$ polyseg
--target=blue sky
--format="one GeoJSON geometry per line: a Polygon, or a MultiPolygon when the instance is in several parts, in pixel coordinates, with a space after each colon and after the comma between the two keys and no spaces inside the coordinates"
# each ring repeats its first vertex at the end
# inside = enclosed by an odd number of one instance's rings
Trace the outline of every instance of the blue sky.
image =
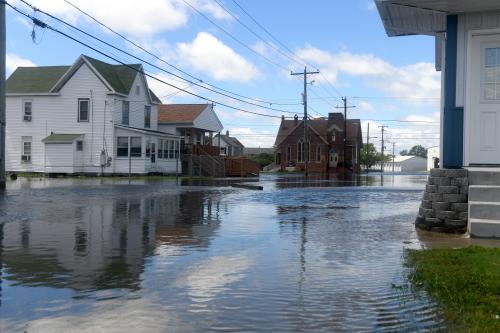
{"type": "MultiPolygon", "coordinates": [[[[427,147],[437,145],[439,113],[440,74],[434,71],[434,38],[420,36],[388,38],[372,0],[266,0],[234,0],[293,53],[291,54],[262,30],[231,0],[144,0],[140,2],[129,0],[70,0],[75,4],[160,57],[198,78],[224,89],[255,99],[273,102],[273,107],[302,114],[304,108],[300,104],[302,89],[302,79],[288,75],[290,71],[301,71],[305,62],[320,70],[321,74],[311,78],[314,82],[309,88],[309,113],[313,116],[326,115],[341,103],[340,96],[348,96],[349,104],[356,105],[349,117],[362,118],[363,130],[370,121],[372,141],[379,147],[380,132],[378,126],[389,125],[387,138],[396,143],[396,152],[420,143],[427,147]],[[188,6],[186,1],[241,42],[237,42],[188,6]],[[223,9],[220,3],[265,40],[260,40],[223,9]],[[419,122],[390,122],[394,119],[419,122]]],[[[71,64],[82,53],[110,62],[112,61],[50,31],[36,30],[36,44],[31,39],[32,24],[9,9],[7,15],[7,75],[17,66],[71,64]]],[[[247,146],[271,147],[281,119],[264,117],[229,109],[219,105],[215,107],[225,128],[247,146]]],[[[40,8],[161,67],[168,67],[90,21],[62,0],[26,0],[40,8]]],[[[283,113],[241,103],[188,84],[146,65],[146,71],[176,85],[203,96],[250,111],[279,116],[283,113]]],[[[150,79],[150,87],[168,103],[200,103],[204,101],[150,79]]],[[[71,32],[38,12],[37,17],[62,30],[71,32]]],[[[27,12],[34,13],[17,0],[8,0],[27,12]]],[[[131,63],[138,62],[121,53],[120,58],[131,63]]]]}

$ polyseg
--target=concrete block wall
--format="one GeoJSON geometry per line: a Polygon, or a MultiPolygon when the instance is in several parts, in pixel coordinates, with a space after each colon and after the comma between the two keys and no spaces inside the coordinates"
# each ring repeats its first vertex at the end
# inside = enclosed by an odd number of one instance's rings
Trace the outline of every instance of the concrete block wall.
{"type": "Polygon", "coordinates": [[[454,233],[463,233],[467,232],[468,216],[468,194],[469,184],[468,171],[464,169],[432,169],[429,176],[424,195],[415,224],[418,228],[437,232],[454,233]]]}

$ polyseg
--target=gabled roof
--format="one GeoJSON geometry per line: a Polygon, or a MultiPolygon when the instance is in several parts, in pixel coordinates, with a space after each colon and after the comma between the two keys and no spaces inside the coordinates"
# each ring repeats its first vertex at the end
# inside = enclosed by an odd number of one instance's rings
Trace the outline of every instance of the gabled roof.
{"type": "Polygon", "coordinates": [[[164,104],[158,106],[158,124],[170,124],[189,123],[193,123],[195,120],[210,104],[164,104]]]}
{"type": "MultiPolygon", "coordinates": [[[[335,114],[330,114],[330,118],[319,118],[308,120],[309,129],[314,133],[319,136],[322,141],[328,144],[328,135],[332,128],[342,129],[340,130],[343,131],[344,125],[343,115],[334,113],[335,114]]],[[[303,128],[303,120],[297,120],[282,120],[278,134],[275,143],[275,147],[277,147],[283,143],[297,128],[303,128]]],[[[347,119],[347,141],[351,144],[355,144],[361,134],[360,119],[347,119]]]]}
{"type": "Polygon", "coordinates": [[[40,93],[49,93],[59,79],[66,73],[70,66],[48,66],[44,67],[18,67],[10,76],[6,82],[6,93],[17,93],[21,94],[40,93]]]}
{"type": "MultiPolygon", "coordinates": [[[[117,65],[109,64],[82,54],[72,66],[27,67],[20,67],[14,71],[7,81],[7,93],[17,94],[42,93],[49,93],[56,92],[61,89],[64,85],[81,66],[85,62],[89,64],[91,68],[109,89],[116,93],[125,95],[129,95],[133,84],[137,74],[142,72],[142,64],[117,65]]],[[[149,91],[152,102],[157,103],[161,103],[160,99],[150,90],[149,91]]]]}
{"type": "MultiPolygon", "coordinates": [[[[244,146],[236,137],[232,137],[227,135],[221,135],[221,139],[223,139],[227,144],[231,146],[236,147],[244,148],[244,146]]],[[[220,135],[216,135],[215,138],[216,138],[220,135]]]]}

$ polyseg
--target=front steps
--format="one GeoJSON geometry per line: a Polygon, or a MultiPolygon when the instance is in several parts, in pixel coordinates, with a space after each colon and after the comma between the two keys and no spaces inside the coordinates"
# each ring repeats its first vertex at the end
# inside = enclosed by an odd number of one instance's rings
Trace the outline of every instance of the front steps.
{"type": "Polygon", "coordinates": [[[496,169],[489,169],[471,168],[469,171],[469,232],[473,237],[494,238],[500,238],[500,168],[496,169]]]}

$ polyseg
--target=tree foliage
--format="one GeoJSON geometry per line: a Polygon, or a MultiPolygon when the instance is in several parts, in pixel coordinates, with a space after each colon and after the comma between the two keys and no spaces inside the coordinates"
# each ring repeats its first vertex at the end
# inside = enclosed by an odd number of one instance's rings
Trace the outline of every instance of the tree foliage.
{"type": "Polygon", "coordinates": [[[275,161],[275,157],[274,154],[263,153],[259,153],[261,154],[249,157],[249,159],[259,164],[260,168],[261,169],[266,166],[274,162],[275,161]]]}
{"type": "Polygon", "coordinates": [[[391,160],[392,157],[389,155],[382,155],[379,151],[378,153],[374,145],[370,143],[371,144],[364,144],[360,152],[360,161],[362,165],[369,169],[370,168],[374,165],[378,163],[383,161],[385,162],[391,160]]]}
{"type": "Polygon", "coordinates": [[[424,147],[420,145],[415,145],[417,146],[413,146],[408,153],[408,155],[415,156],[424,157],[422,158],[427,158],[427,149],[424,147]]]}

